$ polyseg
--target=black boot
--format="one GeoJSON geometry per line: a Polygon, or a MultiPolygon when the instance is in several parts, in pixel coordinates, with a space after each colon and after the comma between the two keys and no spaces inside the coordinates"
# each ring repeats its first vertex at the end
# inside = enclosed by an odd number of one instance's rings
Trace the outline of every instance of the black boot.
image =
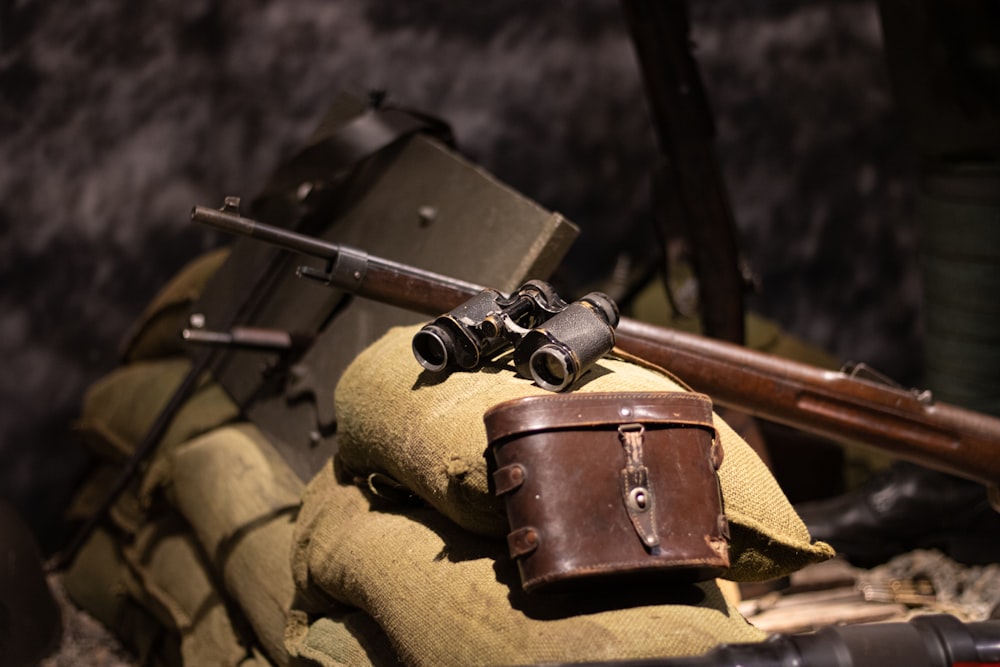
{"type": "Polygon", "coordinates": [[[1000,562],[1000,514],[990,506],[985,488],[980,484],[900,461],[874,477],[856,491],[831,499],[800,504],[796,508],[814,538],[828,543],[855,565],[868,568],[884,562],[896,555],[920,548],[938,549],[956,561],[970,565],[1000,562]]]}

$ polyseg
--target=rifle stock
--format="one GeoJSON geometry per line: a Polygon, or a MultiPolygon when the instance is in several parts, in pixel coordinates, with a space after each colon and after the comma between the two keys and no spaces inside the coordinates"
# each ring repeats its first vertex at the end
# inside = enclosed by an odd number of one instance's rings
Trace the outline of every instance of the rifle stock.
{"type": "Polygon", "coordinates": [[[619,348],[669,370],[698,391],[708,394],[719,404],[838,441],[851,441],[870,446],[917,463],[993,486],[1000,482],[1000,419],[930,399],[929,392],[918,392],[840,372],[822,369],[721,341],[623,318],[616,331],[619,348]]]}
{"type": "MultiPolygon", "coordinates": [[[[838,441],[852,441],[879,449],[908,460],[973,480],[995,488],[1000,480],[1000,419],[929,399],[926,394],[838,372],[825,370],[740,346],[622,317],[616,332],[617,348],[671,371],[695,390],[710,395],[716,403],[838,441]]],[[[369,255],[363,251],[290,232],[239,216],[235,200],[229,200],[222,210],[196,206],[191,219],[227,232],[244,235],[328,262],[324,271],[302,266],[299,274],[360,295],[434,317],[451,309],[487,288],[429,271],[369,255]]]]}

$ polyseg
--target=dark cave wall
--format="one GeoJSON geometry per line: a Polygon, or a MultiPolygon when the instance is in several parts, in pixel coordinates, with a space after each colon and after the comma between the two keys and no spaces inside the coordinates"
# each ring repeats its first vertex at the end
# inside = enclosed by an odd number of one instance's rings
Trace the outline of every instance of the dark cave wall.
{"type": "MultiPolygon", "coordinates": [[[[278,160],[296,150],[339,90],[385,89],[394,100],[450,120],[462,151],[512,186],[580,224],[584,231],[566,265],[571,276],[582,282],[609,269],[615,249],[640,246],[648,240],[648,171],[657,156],[639,74],[617,3],[606,0],[571,2],[312,1],[71,2],[23,0],[0,2],[0,359],[0,489],[42,527],[54,521],[84,460],[68,429],[86,385],[115,365],[117,343],[144,304],[185,261],[222,240],[187,222],[192,204],[217,204],[225,194],[252,195],[278,160]]],[[[692,2],[696,51],[716,116],[720,162],[724,168],[746,257],[762,282],[751,305],[795,333],[845,359],[863,359],[908,383],[919,380],[918,284],[914,270],[910,160],[887,87],[877,16],[872,2],[692,2]]]]}

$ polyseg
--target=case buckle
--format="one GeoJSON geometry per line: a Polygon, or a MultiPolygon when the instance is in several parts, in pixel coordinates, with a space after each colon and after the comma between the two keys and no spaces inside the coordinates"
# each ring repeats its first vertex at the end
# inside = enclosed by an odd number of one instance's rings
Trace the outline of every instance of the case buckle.
{"type": "Polygon", "coordinates": [[[655,526],[655,498],[649,482],[648,469],[643,461],[643,444],[645,429],[642,424],[634,423],[618,426],[618,434],[625,454],[626,464],[621,472],[623,500],[631,522],[643,545],[650,551],[660,546],[655,526]]]}

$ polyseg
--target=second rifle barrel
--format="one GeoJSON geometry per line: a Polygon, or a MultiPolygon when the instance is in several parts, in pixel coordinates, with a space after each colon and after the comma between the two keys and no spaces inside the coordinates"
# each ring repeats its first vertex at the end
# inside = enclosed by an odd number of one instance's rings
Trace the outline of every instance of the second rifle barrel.
{"type": "Polygon", "coordinates": [[[328,260],[335,260],[340,253],[340,246],[315,238],[288,231],[279,227],[263,224],[235,213],[202,206],[194,206],[191,215],[192,220],[205,224],[225,232],[250,237],[310,256],[328,260]]]}
{"type": "Polygon", "coordinates": [[[231,234],[246,236],[288,250],[327,261],[329,273],[321,276],[330,285],[380,302],[429,315],[435,315],[448,310],[485,289],[483,286],[384,258],[369,255],[365,252],[347,245],[339,245],[240,216],[235,210],[217,209],[196,205],[191,212],[192,220],[231,234]]]}

